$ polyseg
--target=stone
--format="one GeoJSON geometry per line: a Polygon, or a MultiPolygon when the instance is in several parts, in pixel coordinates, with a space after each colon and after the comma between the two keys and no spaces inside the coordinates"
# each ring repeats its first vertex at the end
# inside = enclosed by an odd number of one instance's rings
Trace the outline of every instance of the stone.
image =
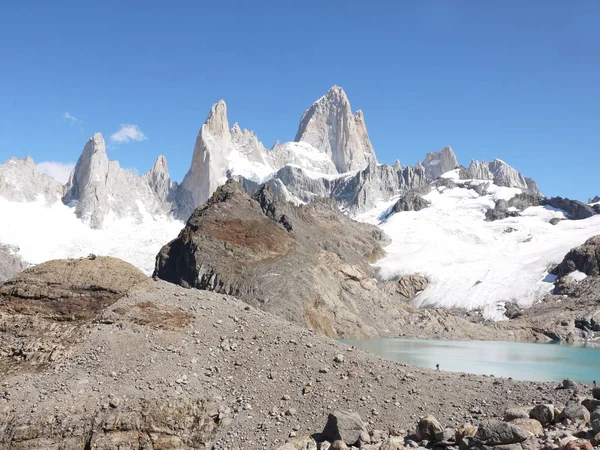
{"type": "Polygon", "coordinates": [[[416,429],[416,435],[419,441],[423,441],[426,440],[431,441],[435,441],[435,435],[444,431],[441,425],[433,415],[427,415],[419,420],[416,429]]]}
{"type": "Polygon", "coordinates": [[[329,414],[327,422],[322,434],[323,437],[331,442],[339,440],[343,441],[347,445],[355,445],[359,440],[362,432],[367,431],[359,414],[355,412],[336,410],[329,414]]]}
{"type": "Polygon", "coordinates": [[[577,385],[573,380],[569,379],[564,379],[562,383],[562,388],[565,389],[569,389],[576,390],[578,386],[577,385]]]}
{"type": "Polygon", "coordinates": [[[600,409],[600,401],[599,399],[591,398],[586,398],[581,401],[582,406],[583,405],[588,411],[593,412],[599,409],[600,409]]]}
{"type": "Polygon", "coordinates": [[[288,439],[286,443],[276,448],[276,450],[317,450],[317,444],[313,438],[309,436],[295,436],[288,439]]]}
{"type": "Polygon", "coordinates": [[[600,388],[593,388],[592,391],[592,395],[594,399],[600,400],[600,388]]]}
{"type": "Polygon", "coordinates": [[[590,418],[589,420],[593,431],[595,435],[596,434],[600,433],[600,410],[596,410],[590,414],[590,418]]]}
{"type": "Polygon", "coordinates": [[[560,414],[561,415],[557,418],[561,421],[582,422],[587,424],[590,420],[590,412],[582,405],[576,402],[569,402],[565,407],[560,414]]]}
{"type": "Polygon", "coordinates": [[[515,419],[525,418],[526,419],[530,417],[530,408],[518,407],[507,408],[504,414],[504,421],[509,422],[515,419]]]}
{"type": "Polygon", "coordinates": [[[455,434],[455,439],[456,443],[460,444],[466,437],[473,437],[477,431],[477,427],[469,423],[465,423],[457,428],[455,434]]]}
{"type": "Polygon", "coordinates": [[[336,440],[334,441],[333,441],[330,447],[330,450],[348,450],[348,446],[347,445],[344,441],[340,440],[336,440]]]}
{"type": "Polygon", "coordinates": [[[515,425],[497,420],[486,420],[480,424],[474,437],[473,438],[475,442],[488,446],[495,446],[521,443],[529,438],[531,434],[515,425]]]}
{"type": "Polygon", "coordinates": [[[537,420],[544,426],[553,423],[555,418],[555,410],[554,405],[550,404],[537,404],[530,412],[530,417],[537,420]]]}
{"type": "Polygon", "coordinates": [[[586,450],[593,450],[593,448],[592,444],[588,441],[584,439],[577,439],[569,442],[561,448],[563,449],[561,450],[573,450],[577,449],[586,450]]]}
{"type": "Polygon", "coordinates": [[[532,435],[537,437],[542,435],[544,433],[544,429],[542,425],[539,421],[535,419],[525,418],[517,418],[508,422],[517,426],[522,429],[531,433],[532,435]]]}

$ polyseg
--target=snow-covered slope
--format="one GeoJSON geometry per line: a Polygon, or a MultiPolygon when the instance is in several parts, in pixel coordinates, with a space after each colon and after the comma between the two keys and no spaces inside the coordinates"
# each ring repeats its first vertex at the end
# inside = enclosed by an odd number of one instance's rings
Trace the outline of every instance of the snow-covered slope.
{"type": "Polygon", "coordinates": [[[152,217],[143,212],[143,204],[137,204],[144,217],[141,221],[137,218],[116,218],[114,214],[109,214],[104,220],[103,229],[94,229],[89,227],[76,216],[75,210],[57,201],[49,206],[44,197],[40,196],[36,201],[30,202],[11,201],[0,197],[0,243],[19,246],[21,258],[29,263],[36,264],[52,259],[61,258],[86,257],[89,253],[118,257],[134,265],[150,275],[154,268],[155,256],[164,244],[175,238],[184,225],[182,222],[169,219],[165,216],[152,217]]]}
{"type": "MultiPolygon", "coordinates": [[[[491,184],[486,195],[479,195],[474,189],[441,187],[423,196],[431,205],[423,210],[397,213],[382,220],[396,199],[381,203],[377,208],[356,218],[379,225],[391,238],[392,242],[386,249],[387,255],[375,264],[384,279],[393,279],[401,275],[418,273],[428,277],[429,286],[413,300],[416,306],[433,305],[448,308],[480,308],[488,319],[502,319],[504,302],[515,302],[523,306],[529,306],[553,288],[553,277],[547,274],[549,267],[560,262],[567,252],[590,237],[600,233],[600,215],[583,220],[564,220],[555,225],[549,224],[552,218],[565,218],[562,211],[540,206],[527,208],[517,217],[494,221],[485,221],[485,210],[494,207],[496,200],[511,198],[522,190],[491,184]]],[[[478,180],[460,180],[465,183],[482,183],[478,180]]],[[[444,176],[453,176],[458,181],[457,170],[444,176]]]]}

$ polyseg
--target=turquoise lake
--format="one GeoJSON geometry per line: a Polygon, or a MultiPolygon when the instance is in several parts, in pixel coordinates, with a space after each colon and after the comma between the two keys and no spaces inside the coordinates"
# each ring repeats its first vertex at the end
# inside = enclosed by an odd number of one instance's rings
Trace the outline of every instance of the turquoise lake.
{"type": "Polygon", "coordinates": [[[435,369],[436,364],[440,364],[440,370],[491,375],[499,377],[511,377],[517,380],[544,381],[559,381],[568,378],[581,382],[590,383],[594,380],[600,382],[600,344],[576,345],[548,344],[496,341],[459,341],[404,339],[379,339],[353,340],[347,339],[342,342],[389,359],[411,365],[435,369]]]}

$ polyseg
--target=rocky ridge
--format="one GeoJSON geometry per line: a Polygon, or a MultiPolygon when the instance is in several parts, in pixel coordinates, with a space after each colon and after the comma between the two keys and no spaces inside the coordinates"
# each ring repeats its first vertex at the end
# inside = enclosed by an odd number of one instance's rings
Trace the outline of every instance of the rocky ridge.
{"type": "Polygon", "coordinates": [[[59,200],[64,194],[64,187],[58,182],[51,177],[40,172],[32,158],[28,156],[24,159],[12,158],[4,163],[0,164],[0,197],[10,201],[25,202],[31,202],[36,201],[41,198],[46,204],[52,204],[59,200]]]}

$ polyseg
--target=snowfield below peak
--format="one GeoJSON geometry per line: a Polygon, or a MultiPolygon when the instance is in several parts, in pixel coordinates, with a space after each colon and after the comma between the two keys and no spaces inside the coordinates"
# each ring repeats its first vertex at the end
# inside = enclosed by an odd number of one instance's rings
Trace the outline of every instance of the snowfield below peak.
{"type": "MultiPolygon", "coordinates": [[[[555,225],[548,223],[553,218],[564,218],[564,212],[541,206],[528,208],[518,217],[490,222],[484,220],[486,210],[494,207],[495,200],[511,198],[522,190],[491,185],[486,195],[480,196],[472,189],[460,188],[441,188],[422,196],[432,204],[423,210],[397,213],[383,219],[396,200],[382,203],[375,209],[359,216],[355,219],[378,225],[391,239],[392,243],[385,248],[387,256],[375,263],[381,277],[388,281],[402,275],[420,273],[430,281],[428,287],[413,300],[414,306],[432,306],[449,308],[481,309],[486,319],[503,320],[504,302],[515,302],[521,306],[528,307],[551,291],[553,278],[548,275],[548,268],[560,262],[569,250],[581,244],[590,237],[600,234],[600,215],[583,220],[564,220],[555,225]]],[[[447,177],[454,178],[452,172],[447,177]]]]}
{"type": "Polygon", "coordinates": [[[2,244],[17,245],[20,249],[19,253],[23,260],[34,265],[48,260],[57,259],[85,257],[91,253],[104,256],[113,256],[124,260],[136,266],[148,275],[152,275],[156,255],[164,244],[175,238],[184,226],[183,222],[172,220],[166,217],[153,217],[145,213],[142,221],[137,221],[131,218],[118,219],[112,215],[107,216],[103,229],[93,229],[76,217],[74,209],[59,202],[48,205],[43,197],[33,202],[16,202],[0,197],[0,240],[2,244]]]}

